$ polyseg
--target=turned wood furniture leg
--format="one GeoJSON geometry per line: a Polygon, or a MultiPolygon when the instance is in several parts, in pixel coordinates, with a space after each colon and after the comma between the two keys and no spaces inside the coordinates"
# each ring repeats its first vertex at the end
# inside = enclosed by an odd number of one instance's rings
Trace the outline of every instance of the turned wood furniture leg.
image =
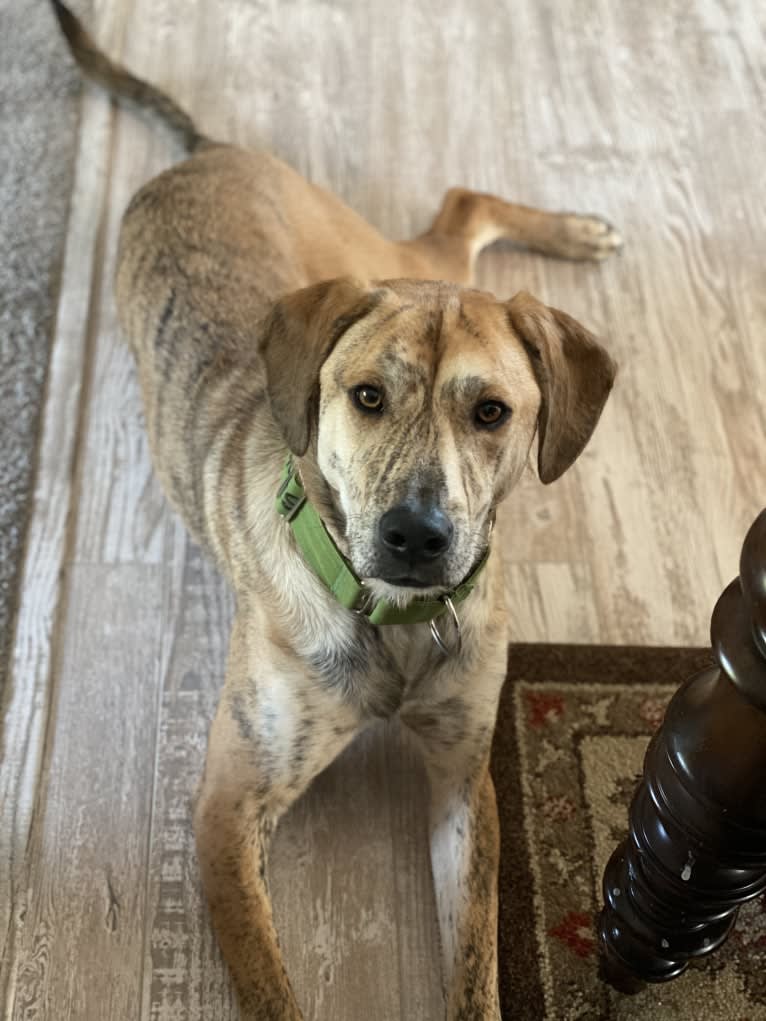
{"type": "Polygon", "coordinates": [[[604,978],[623,991],[635,990],[635,980],[663,982],[683,973],[690,959],[711,953],[728,937],[741,904],[766,890],[766,509],[754,522],[743,545],[739,578],[726,587],[715,608],[711,623],[712,644],[719,666],[691,677],[672,698],[663,722],[647,749],[643,777],[630,807],[630,836],[613,853],[605,871],[603,885],[605,904],[599,922],[604,978]]]}

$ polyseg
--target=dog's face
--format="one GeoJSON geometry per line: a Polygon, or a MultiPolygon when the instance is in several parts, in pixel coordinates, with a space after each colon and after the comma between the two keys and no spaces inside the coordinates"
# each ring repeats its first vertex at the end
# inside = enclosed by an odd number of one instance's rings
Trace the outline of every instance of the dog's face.
{"type": "Polygon", "coordinates": [[[530,363],[519,341],[511,337],[504,308],[488,296],[430,284],[390,285],[378,305],[347,330],[321,368],[317,452],[321,472],[336,494],[345,520],[350,559],[360,576],[400,588],[451,589],[459,584],[485,552],[494,509],[521,475],[533,440],[541,397],[530,363]]]}
{"type": "Polygon", "coordinates": [[[356,573],[390,598],[454,589],[468,575],[486,550],[494,511],[521,476],[538,425],[540,430],[540,475],[551,482],[576,458],[591,433],[611,385],[614,369],[608,356],[576,322],[523,294],[505,303],[486,293],[433,282],[390,281],[369,289],[344,279],[318,285],[282,299],[267,322],[263,344],[274,414],[293,452],[304,454],[312,434],[318,466],[332,493],[344,531],[344,544],[356,573]]]}

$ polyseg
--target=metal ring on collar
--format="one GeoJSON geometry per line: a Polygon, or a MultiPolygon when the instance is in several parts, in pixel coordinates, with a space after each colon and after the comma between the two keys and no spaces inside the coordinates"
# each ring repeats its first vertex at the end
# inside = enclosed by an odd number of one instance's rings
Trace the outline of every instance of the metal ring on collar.
{"type": "Polygon", "coordinates": [[[434,641],[440,649],[445,655],[449,655],[453,653],[460,653],[462,646],[462,638],[460,622],[456,610],[450,596],[443,596],[442,600],[445,606],[451,615],[454,624],[456,635],[456,640],[452,649],[447,645],[436,624],[436,620],[432,619],[429,623],[430,632],[434,641]]]}
{"type": "Polygon", "coordinates": [[[374,601],[374,595],[363,582],[359,582],[361,591],[358,603],[352,609],[353,613],[360,616],[367,616],[372,612],[374,601]]]}

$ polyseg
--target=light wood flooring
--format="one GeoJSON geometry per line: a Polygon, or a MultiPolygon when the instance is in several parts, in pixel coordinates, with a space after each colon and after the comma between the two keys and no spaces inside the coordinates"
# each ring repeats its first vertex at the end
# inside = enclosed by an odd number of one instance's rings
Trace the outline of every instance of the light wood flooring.
{"type": "MultiPolygon", "coordinates": [[[[515,640],[706,644],[709,613],[722,586],[734,575],[745,529],[766,500],[766,91],[764,6],[747,0],[589,0],[96,0],[90,24],[105,48],[182,100],[209,133],[245,144],[265,144],[395,237],[423,230],[446,187],[461,183],[535,205],[606,214],[625,234],[625,253],[601,266],[568,264],[499,247],[482,257],[480,284],[504,296],[524,287],[579,318],[602,336],[621,364],[618,386],[586,455],[561,482],[543,489],[531,475],[505,505],[498,546],[506,562],[515,640]]],[[[236,1019],[236,1008],[201,902],[188,812],[223,671],[231,598],[167,507],[152,476],[133,364],[118,335],[111,289],[119,217],[134,189],[178,156],[162,131],[87,88],[83,93],[77,168],[10,688],[4,710],[4,759],[0,783],[0,1012],[10,1019],[184,1021],[236,1019]]],[[[272,853],[272,888],[289,968],[307,1017],[319,1021],[418,1021],[439,1018],[438,950],[426,852],[422,769],[393,729],[379,728],[349,749],[288,816],[272,853]]],[[[61,46],[51,17],[51,47],[61,46]]]]}

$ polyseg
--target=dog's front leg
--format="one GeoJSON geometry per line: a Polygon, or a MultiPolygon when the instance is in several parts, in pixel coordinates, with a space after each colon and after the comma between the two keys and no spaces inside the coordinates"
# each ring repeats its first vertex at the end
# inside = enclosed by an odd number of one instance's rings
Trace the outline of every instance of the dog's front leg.
{"type": "Polygon", "coordinates": [[[237,990],[241,1017],[249,1021],[299,1021],[301,1015],[280,957],[268,894],[265,869],[269,837],[278,813],[268,799],[262,802],[248,795],[236,798],[205,784],[195,815],[195,830],[203,884],[217,937],[237,990]]]}
{"type": "Polygon", "coordinates": [[[448,1021],[500,1021],[497,981],[497,877],[499,861],[499,831],[494,788],[489,772],[489,747],[493,719],[480,723],[467,711],[456,710],[463,719],[455,719],[455,700],[447,700],[445,725],[441,727],[438,706],[427,712],[416,710],[404,717],[421,740],[430,781],[430,851],[443,953],[444,985],[448,1021]]]}
{"type": "Polygon", "coordinates": [[[282,648],[277,648],[240,616],[234,626],[225,689],[211,730],[206,764],[195,812],[195,831],[203,884],[217,937],[237,990],[242,1021],[299,1021],[301,1015],[281,958],[268,891],[266,870],[268,845],[277,820],[313,779],[340,751],[358,730],[359,716],[332,693],[307,682],[302,665],[282,648]]]}
{"type": "Polygon", "coordinates": [[[494,788],[486,762],[475,776],[455,777],[449,787],[432,787],[431,822],[431,856],[444,958],[447,1016],[450,1021],[494,1021],[500,1018],[497,984],[497,876],[499,860],[499,833],[494,788]]]}

